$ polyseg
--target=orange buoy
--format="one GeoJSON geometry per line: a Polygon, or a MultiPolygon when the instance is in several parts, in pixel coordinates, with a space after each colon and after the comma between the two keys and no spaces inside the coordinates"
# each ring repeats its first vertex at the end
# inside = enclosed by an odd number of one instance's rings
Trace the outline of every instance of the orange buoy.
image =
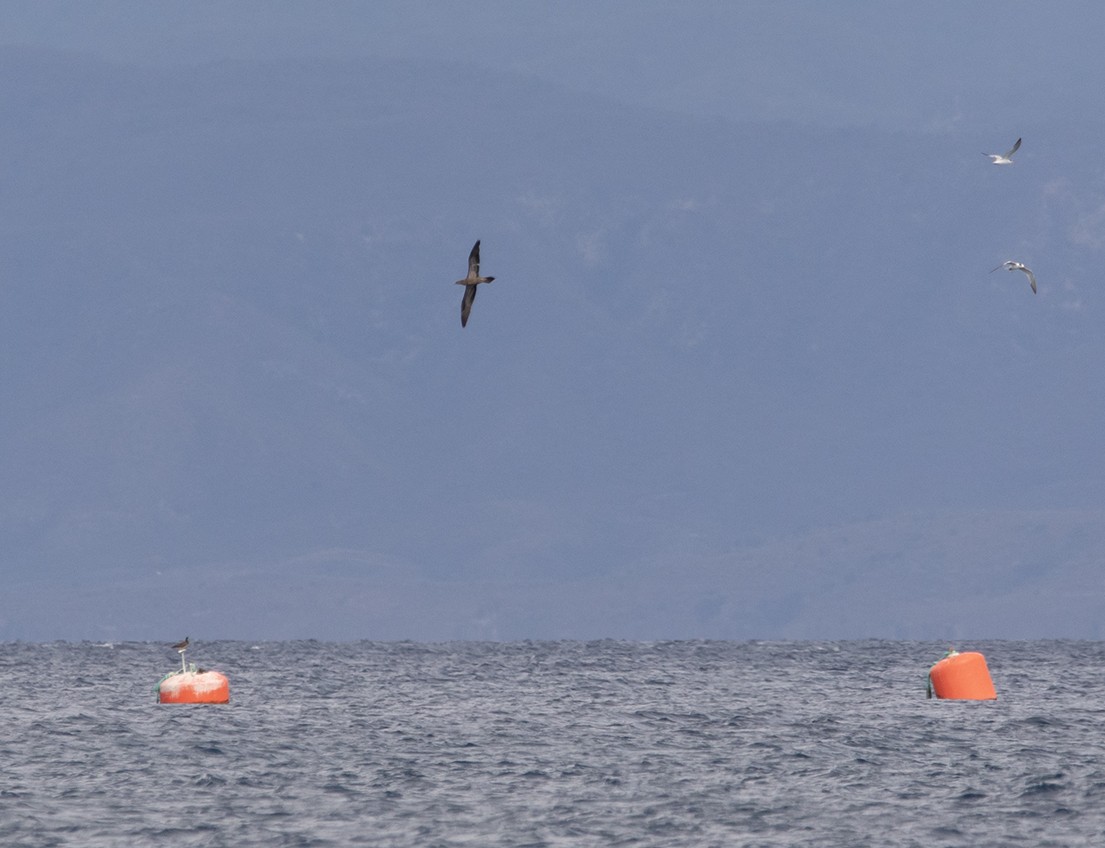
{"type": "Polygon", "coordinates": [[[930,698],[933,692],[940,699],[986,700],[995,700],[997,696],[984,656],[980,653],[974,652],[959,653],[953,650],[930,669],[929,676],[930,698]]]}
{"type": "Polygon", "coordinates": [[[217,671],[192,671],[174,671],[161,680],[158,686],[159,703],[229,703],[229,683],[227,677],[217,671]]]}

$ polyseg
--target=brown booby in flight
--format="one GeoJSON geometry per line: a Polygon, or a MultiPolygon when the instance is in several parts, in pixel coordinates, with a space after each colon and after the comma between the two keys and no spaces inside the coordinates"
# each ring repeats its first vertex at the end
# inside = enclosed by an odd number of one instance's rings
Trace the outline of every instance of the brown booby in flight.
{"type": "Polygon", "coordinates": [[[495,278],[491,276],[483,277],[479,276],[479,262],[480,240],[476,240],[469,256],[468,273],[466,278],[455,282],[459,285],[464,285],[465,289],[462,301],[461,316],[462,328],[466,325],[476,293],[478,284],[492,282],[495,278]]]}

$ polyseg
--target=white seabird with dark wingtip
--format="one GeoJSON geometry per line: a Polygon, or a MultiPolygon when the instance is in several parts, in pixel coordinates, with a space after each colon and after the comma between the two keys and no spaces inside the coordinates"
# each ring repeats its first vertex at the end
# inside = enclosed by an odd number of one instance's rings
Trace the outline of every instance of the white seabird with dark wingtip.
{"type": "Polygon", "coordinates": [[[480,240],[476,240],[469,256],[468,271],[467,278],[456,281],[456,284],[466,286],[462,301],[461,316],[462,329],[466,325],[475,297],[478,284],[491,282],[496,278],[491,276],[483,277],[479,276],[479,264],[480,240]]]}
{"type": "Polygon", "coordinates": [[[1003,154],[983,153],[991,159],[992,164],[999,165],[1004,165],[1013,164],[1012,157],[1020,147],[1022,139],[1018,138],[1012,148],[1007,152],[1003,154]]]}
{"type": "Polygon", "coordinates": [[[1010,271],[1018,270],[1023,272],[1027,275],[1030,286],[1034,294],[1037,292],[1037,284],[1036,279],[1032,271],[1022,263],[1012,260],[1008,260],[991,270],[991,274],[995,271],[1003,268],[1010,271]]]}

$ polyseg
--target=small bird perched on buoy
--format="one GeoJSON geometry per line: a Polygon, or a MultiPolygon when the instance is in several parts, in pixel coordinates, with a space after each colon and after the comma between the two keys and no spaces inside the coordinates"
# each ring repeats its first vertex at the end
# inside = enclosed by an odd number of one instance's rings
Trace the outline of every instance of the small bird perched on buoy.
{"type": "Polygon", "coordinates": [[[468,273],[465,279],[456,281],[456,284],[466,286],[462,301],[461,316],[462,329],[466,325],[476,293],[478,284],[492,282],[495,278],[491,276],[483,277],[479,276],[479,264],[480,240],[476,240],[469,256],[468,273]]]}
{"type": "Polygon", "coordinates": [[[1022,263],[1012,260],[1008,260],[990,271],[990,273],[1003,268],[1010,271],[1018,270],[1023,272],[1027,275],[1033,294],[1037,293],[1037,284],[1036,279],[1032,271],[1022,263]]]}
{"type": "Polygon", "coordinates": [[[1018,138],[1011,149],[1007,153],[1001,154],[983,153],[991,159],[992,164],[999,165],[1004,165],[1013,164],[1012,157],[1015,152],[1019,149],[1022,139],[1018,138]]]}
{"type": "Polygon", "coordinates": [[[186,649],[189,647],[189,638],[187,635],[184,639],[171,647],[180,654],[182,662],[182,672],[186,671],[185,654],[186,649]]]}

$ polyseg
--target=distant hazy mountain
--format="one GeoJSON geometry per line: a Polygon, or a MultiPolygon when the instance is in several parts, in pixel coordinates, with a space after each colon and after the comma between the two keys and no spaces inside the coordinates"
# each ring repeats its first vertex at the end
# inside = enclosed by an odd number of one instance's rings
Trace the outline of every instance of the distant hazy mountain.
{"type": "Polygon", "coordinates": [[[1011,141],[969,131],[927,136],[685,119],[573,93],[521,76],[406,62],[223,62],[181,69],[120,67],[68,54],[8,49],[0,53],[0,373],[0,547],[10,587],[0,608],[0,638],[148,638],[166,630],[245,638],[763,637],[1095,635],[1104,603],[1090,567],[1102,550],[1105,381],[1099,262],[1105,241],[1105,183],[1092,165],[1101,125],[1026,126],[1016,166],[993,169],[979,152],[1011,141]],[[493,284],[482,287],[467,329],[460,330],[460,279],[476,237],[493,284]],[[988,271],[1010,257],[1033,266],[1041,286],[1034,297],[1021,274],[988,271]]]}

